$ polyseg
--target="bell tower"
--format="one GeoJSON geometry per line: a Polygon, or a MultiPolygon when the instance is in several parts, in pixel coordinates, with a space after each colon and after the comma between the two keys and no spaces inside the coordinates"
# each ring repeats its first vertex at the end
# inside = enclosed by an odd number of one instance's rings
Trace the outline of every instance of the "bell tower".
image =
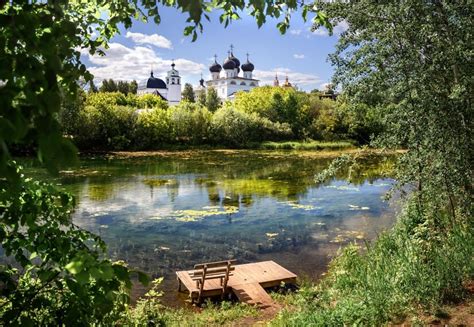
{"type": "Polygon", "coordinates": [[[167,99],[170,105],[177,104],[181,101],[181,83],[179,73],[175,68],[175,65],[174,60],[171,65],[171,70],[167,72],[166,82],[168,90],[168,94],[167,99]]]}

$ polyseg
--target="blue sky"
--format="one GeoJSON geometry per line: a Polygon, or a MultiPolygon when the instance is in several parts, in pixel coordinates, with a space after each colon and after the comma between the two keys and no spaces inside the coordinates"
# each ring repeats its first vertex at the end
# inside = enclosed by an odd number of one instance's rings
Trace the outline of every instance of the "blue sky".
{"type": "Polygon", "coordinates": [[[221,65],[227,54],[231,43],[234,47],[234,54],[242,63],[246,61],[246,53],[250,53],[250,60],[255,66],[254,76],[261,80],[260,85],[270,84],[277,72],[281,81],[288,75],[290,82],[305,90],[320,88],[331,79],[333,69],[327,61],[327,55],[333,51],[338,36],[345,28],[344,24],[336,26],[334,36],[328,36],[327,31],[323,29],[313,32],[309,31],[310,23],[304,23],[300,16],[296,15],[292,18],[291,27],[285,35],[281,35],[275,26],[278,21],[270,20],[259,29],[253,17],[244,13],[241,20],[233,21],[226,29],[219,22],[217,13],[211,14],[211,22],[204,22],[204,33],[199,35],[197,41],[191,43],[191,38],[183,36],[186,16],[173,8],[161,8],[162,24],[135,22],[132,28],[128,30],[121,29],[121,34],[111,40],[110,49],[106,50],[107,55],[103,57],[83,55],[84,61],[94,75],[98,84],[105,78],[112,78],[118,80],[135,80],[142,82],[148,78],[152,66],[156,77],[164,78],[166,71],[170,69],[171,59],[175,60],[176,68],[181,74],[183,83],[197,85],[201,72],[206,80],[210,77],[208,66],[213,60],[213,55],[216,54],[221,65]]]}

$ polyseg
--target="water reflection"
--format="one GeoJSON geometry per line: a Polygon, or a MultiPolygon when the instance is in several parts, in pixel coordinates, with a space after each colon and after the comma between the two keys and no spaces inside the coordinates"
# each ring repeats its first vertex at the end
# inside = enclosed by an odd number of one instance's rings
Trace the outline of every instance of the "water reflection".
{"type": "MultiPolygon", "coordinates": [[[[80,169],[63,173],[57,182],[78,196],[78,205],[73,217],[77,224],[101,235],[108,244],[111,255],[115,258],[124,260],[156,276],[168,276],[164,287],[174,291],[173,271],[191,267],[194,263],[234,257],[243,262],[272,259],[296,273],[315,277],[323,271],[328,260],[343,243],[371,238],[392,224],[393,210],[381,198],[390,187],[392,180],[381,177],[390,164],[390,158],[370,159],[351,175],[351,182],[346,181],[343,174],[325,185],[316,185],[314,175],[327,167],[331,159],[300,157],[290,153],[242,151],[232,153],[202,152],[184,156],[178,154],[173,156],[108,160],[101,158],[83,160],[80,169]]],[[[168,292],[169,301],[175,301],[176,292],[168,292]]]]}

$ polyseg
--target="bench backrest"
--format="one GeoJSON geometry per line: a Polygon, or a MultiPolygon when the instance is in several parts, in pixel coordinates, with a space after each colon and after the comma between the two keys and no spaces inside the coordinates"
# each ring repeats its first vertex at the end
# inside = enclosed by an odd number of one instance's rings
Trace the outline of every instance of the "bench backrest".
{"type": "Polygon", "coordinates": [[[201,291],[203,289],[205,280],[214,279],[221,279],[221,283],[225,291],[229,277],[233,274],[231,272],[235,269],[234,265],[237,260],[233,259],[231,260],[221,261],[215,262],[196,264],[194,267],[195,270],[190,272],[192,280],[196,281],[201,291]]]}

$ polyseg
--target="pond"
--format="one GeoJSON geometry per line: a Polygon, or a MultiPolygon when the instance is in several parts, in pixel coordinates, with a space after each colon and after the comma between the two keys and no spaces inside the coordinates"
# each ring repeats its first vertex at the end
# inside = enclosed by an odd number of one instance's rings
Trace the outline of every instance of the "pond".
{"type": "MultiPolygon", "coordinates": [[[[181,305],[185,298],[176,292],[175,270],[190,269],[196,263],[234,258],[240,263],[273,260],[297,274],[315,280],[326,270],[328,262],[341,246],[353,241],[361,242],[372,239],[380,232],[394,224],[394,206],[382,199],[393,182],[390,178],[382,178],[392,162],[391,158],[379,157],[366,160],[353,174],[350,182],[344,173],[324,185],[316,184],[314,176],[328,166],[332,159],[310,152],[240,151],[202,151],[163,153],[150,156],[116,157],[91,157],[81,160],[81,166],[71,171],[64,171],[53,181],[77,196],[77,207],[72,217],[78,225],[102,236],[108,245],[111,257],[121,259],[157,277],[164,276],[165,304],[181,305]]],[[[29,167],[30,172],[41,173],[29,167]]]]}

